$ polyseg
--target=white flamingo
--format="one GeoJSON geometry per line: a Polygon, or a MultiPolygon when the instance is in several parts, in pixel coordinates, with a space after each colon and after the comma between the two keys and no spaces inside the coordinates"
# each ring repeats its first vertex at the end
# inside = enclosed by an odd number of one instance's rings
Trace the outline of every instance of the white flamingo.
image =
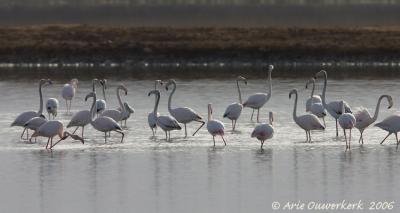
{"type": "MultiPolygon", "coordinates": [[[[42,125],[48,121],[42,114],[41,116],[32,118],[28,121],[25,123],[24,127],[31,130],[35,131],[42,125]]],[[[29,140],[31,143],[32,135],[31,138],[29,140]]],[[[36,136],[35,138],[35,143],[36,141],[36,136]]]]}
{"type": "Polygon", "coordinates": [[[64,126],[63,125],[60,121],[56,120],[51,120],[53,121],[48,121],[40,126],[33,134],[32,137],[42,136],[43,137],[47,137],[48,139],[46,146],[46,149],[52,149],[55,145],[61,141],[67,139],[65,138],[71,137],[75,140],[81,141],[83,145],[85,143],[84,142],[82,138],[76,135],[70,133],[64,130],[64,126]],[[58,135],[60,138],[59,142],[58,140],[53,146],[53,138],[58,135]]]}
{"type": "Polygon", "coordinates": [[[313,78],[306,83],[306,89],[307,89],[309,84],[312,84],[312,89],[311,94],[309,99],[307,99],[306,106],[306,112],[310,112],[315,115],[319,118],[322,118],[324,126],[326,127],[325,119],[324,119],[327,114],[327,113],[322,103],[322,100],[320,96],[318,95],[314,95],[315,85],[315,79],[313,78]]]}
{"type": "Polygon", "coordinates": [[[172,97],[176,90],[176,84],[175,80],[171,79],[170,79],[166,85],[165,87],[167,91],[169,87],[172,83],[173,87],[172,91],[170,94],[168,102],[168,110],[171,115],[180,123],[183,123],[185,128],[185,137],[187,137],[187,131],[186,124],[191,122],[193,121],[201,123],[201,126],[194,132],[193,136],[204,126],[205,122],[204,122],[202,117],[192,109],[187,107],[183,107],[173,108],[171,107],[172,97]]]}
{"type": "MultiPolygon", "coordinates": [[[[105,91],[107,88],[107,80],[105,79],[101,80],[99,82],[102,87],[103,99],[98,99],[96,102],[96,110],[97,114],[99,114],[103,112],[106,108],[106,96],[105,91]]],[[[96,92],[95,90],[92,92],[96,92]]]]}
{"type": "Polygon", "coordinates": [[[70,83],[64,84],[62,91],[62,95],[63,99],[65,99],[67,111],[67,114],[69,114],[71,109],[72,104],[72,100],[75,95],[77,87],[78,81],[78,79],[75,79],[75,78],[71,80],[70,83]],[[68,103],[69,100],[69,105],[68,103]]]}
{"type": "Polygon", "coordinates": [[[90,112],[91,117],[90,118],[90,122],[93,127],[97,130],[101,132],[104,132],[105,140],[105,144],[107,141],[107,132],[115,131],[116,132],[122,135],[121,142],[122,144],[124,137],[124,132],[123,134],[122,129],[120,126],[116,121],[111,118],[106,116],[102,116],[95,119],[94,119],[96,111],[95,112],[96,98],[96,94],[92,92],[85,97],[86,102],[88,98],[93,97],[93,101],[90,112]]]}
{"type": "Polygon", "coordinates": [[[127,89],[125,86],[121,85],[119,85],[116,89],[116,93],[119,104],[121,111],[117,109],[110,109],[104,110],[101,114],[101,116],[104,116],[109,117],[118,122],[122,121],[123,117],[123,115],[125,112],[126,111],[124,106],[121,100],[120,94],[120,90],[124,91],[125,95],[127,95],[127,89]]]}
{"type": "Polygon", "coordinates": [[[305,130],[307,139],[306,138],[306,142],[311,142],[311,130],[324,130],[325,128],[321,122],[318,118],[318,117],[312,114],[307,114],[299,116],[297,116],[297,108],[298,94],[296,89],[293,89],[289,94],[289,100],[293,94],[295,95],[295,99],[293,113],[293,119],[298,126],[305,130]]]}
{"type": "MultiPolygon", "coordinates": [[[[316,78],[319,76],[323,75],[324,79],[324,84],[322,96],[322,103],[324,107],[328,112],[331,116],[335,118],[336,128],[336,136],[338,136],[338,119],[341,114],[341,110],[340,101],[332,101],[328,103],[327,104],[326,98],[327,78],[327,72],[323,70],[322,70],[316,74],[315,77],[316,78]]],[[[345,112],[348,113],[352,113],[350,106],[345,102],[344,101],[345,112]]]]}
{"type": "Polygon", "coordinates": [[[51,119],[51,115],[53,116],[53,120],[57,115],[59,103],[57,99],[55,98],[49,98],[46,103],[46,108],[49,118],[50,119],[51,119]]]}
{"type": "Polygon", "coordinates": [[[269,92],[267,93],[256,93],[252,95],[243,103],[243,107],[248,107],[253,109],[253,111],[251,117],[251,121],[253,120],[254,110],[257,109],[257,122],[259,122],[259,114],[260,108],[264,106],[269,100],[271,98],[272,92],[272,86],[271,77],[272,71],[274,68],[274,66],[273,65],[269,65],[268,68],[268,76],[269,88],[269,92]]]}
{"type": "MultiPolygon", "coordinates": [[[[151,130],[152,130],[153,136],[155,136],[157,127],[156,120],[157,116],[159,116],[159,113],[155,114],[154,115],[154,111],[149,113],[148,114],[148,124],[151,130]]],[[[157,90],[157,86],[159,83],[162,87],[163,83],[161,80],[155,80],[154,85],[154,90],[157,90]]],[[[157,99],[157,97],[155,97],[155,102],[157,99]]]]}
{"type": "Polygon", "coordinates": [[[27,121],[28,121],[32,118],[41,116],[43,112],[43,101],[42,90],[42,86],[47,83],[49,84],[53,84],[52,83],[50,79],[41,79],[39,82],[39,92],[40,106],[38,112],[32,111],[27,111],[20,114],[17,117],[11,125],[12,126],[18,126],[23,127],[25,128],[24,129],[21,135],[21,140],[26,130],[27,134],[27,141],[29,138],[28,129],[26,128],[24,126],[27,121]]]}
{"type": "Polygon", "coordinates": [[[171,116],[168,115],[164,116],[160,116],[158,112],[157,113],[160,98],[160,94],[159,90],[153,90],[149,92],[148,96],[152,95],[153,93],[155,96],[155,103],[153,113],[155,116],[156,121],[156,125],[160,127],[165,133],[166,137],[166,141],[170,141],[171,140],[170,135],[170,131],[175,130],[181,130],[181,128],[177,120],[171,116]]]}
{"type": "Polygon", "coordinates": [[[344,101],[340,101],[341,109],[342,114],[338,117],[339,124],[343,130],[345,138],[346,144],[346,150],[349,149],[350,149],[351,137],[351,131],[354,127],[356,123],[356,119],[354,115],[350,113],[347,113],[345,112],[344,101]],[[347,129],[349,129],[349,139],[347,139],[346,130],[347,129]]]}
{"type": "Polygon", "coordinates": [[[398,137],[398,133],[400,130],[400,115],[396,114],[394,115],[392,115],[386,118],[382,121],[378,123],[377,123],[374,125],[388,132],[387,136],[379,143],[382,144],[391,134],[395,134],[397,146],[398,146],[400,142],[399,143],[398,137]]]}
{"type": "Polygon", "coordinates": [[[380,106],[382,99],[386,98],[387,99],[389,104],[388,109],[390,109],[393,105],[393,100],[391,96],[387,95],[383,95],[379,97],[376,107],[375,112],[373,118],[369,113],[368,109],[362,107],[357,111],[354,114],[356,121],[355,127],[359,130],[360,134],[359,142],[360,144],[360,140],[363,145],[363,134],[364,130],[377,120],[380,107],[380,106]]]}
{"type": "MultiPolygon", "coordinates": [[[[83,110],[76,112],[72,117],[70,121],[67,126],[67,128],[74,127],[76,127],[72,134],[76,134],[75,133],[79,128],[80,127],[82,128],[81,133],[81,137],[84,138],[84,127],[90,123],[91,119],[91,115],[90,110],[83,110]]],[[[92,92],[95,92],[96,90],[96,83],[99,81],[96,78],[92,80],[92,92]]]]}
{"type": "Polygon", "coordinates": [[[208,115],[207,128],[208,132],[212,135],[213,139],[214,146],[215,148],[215,136],[220,135],[226,147],[226,142],[223,136],[224,136],[224,124],[220,121],[212,118],[212,105],[210,104],[208,104],[208,115]]]}
{"type": "Polygon", "coordinates": [[[127,121],[130,117],[135,111],[133,107],[131,106],[126,102],[123,103],[124,109],[124,110],[123,112],[119,106],[118,110],[121,111],[122,114],[121,125],[123,121],[124,123],[124,127],[127,127],[127,121]]]}
{"type": "Polygon", "coordinates": [[[228,106],[224,113],[223,117],[226,118],[230,119],[232,123],[232,131],[234,131],[236,126],[236,123],[241,114],[243,108],[242,101],[241,92],[239,84],[239,81],[243,81],[247,86],[247,82],[246,78],[242,77],[243,76],[238,76],[237,80],[236,78],[236,83],[238,92],[239,102],[233,103],[228,106]]]}
{"type": "Polygon", "coordinates": [[[266,140],[272,138],[274,134],[273,121],[273,114],[271,111],[269,114],[269,124],[265,123],[258,124],[254,129],[251,135],[252,138],[255,137],[261,142],[261,149],[263,149],[263,145],[266,140]]]}

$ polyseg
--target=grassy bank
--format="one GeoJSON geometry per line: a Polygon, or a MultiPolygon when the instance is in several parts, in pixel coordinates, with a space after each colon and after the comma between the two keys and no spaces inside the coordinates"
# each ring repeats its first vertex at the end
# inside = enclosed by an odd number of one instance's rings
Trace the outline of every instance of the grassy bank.
{"type": "Polygon", "coordinates": [[[400,28],[268,28],[116,28],[94,27],[82,25],[60,25],[58,26],[44,26],[9,28],[0,28],[0,62],[51,62],[74,61],[96,62],[113,61],[117,62],[136,61],[182,61],[186,60],[193,61],[235,60],[244,61],[342,61],[400,61],[400,28]]]}

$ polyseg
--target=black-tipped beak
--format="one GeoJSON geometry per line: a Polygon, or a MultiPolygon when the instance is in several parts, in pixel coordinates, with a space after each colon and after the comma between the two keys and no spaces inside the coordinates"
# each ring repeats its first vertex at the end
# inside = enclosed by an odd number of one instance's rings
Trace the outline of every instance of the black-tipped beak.
{"type": "Polygon", "coordinates": [[[166,87],[165,88],[168,92],[168,87],[166,87]]]}

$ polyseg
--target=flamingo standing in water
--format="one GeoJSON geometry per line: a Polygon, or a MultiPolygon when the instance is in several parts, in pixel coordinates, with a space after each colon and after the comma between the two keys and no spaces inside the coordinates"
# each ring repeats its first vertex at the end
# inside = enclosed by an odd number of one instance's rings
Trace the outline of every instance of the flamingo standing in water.
{"type": "Polygon", "coordinates": [[[223,117],[226,118],[230,119],[232,123],[232,131],[234,131],[236,126],[236,123],[238,119],[241,114],[243,108],[242,101],[241,92],[239,84],[239,81],[243,81],[247,86],[247,82],[246,78],[242,77],[243,76],[238,76],[237,80],[236,78],[236,83],[238,91],[239,102],[233,103],[228,106],[224,113],[223,117]]]}
{"type": "MultiPolygon", "coordinates": [[[[156,121],[158,115],[159,117],[159,113],[155,114],[154,115],[154,111],[149,113],[148,114],[148,123],[150,128],[151,128],[153,135],[154,137],[156,133],[157,126],[156,121]]],[[[155,80],[154,85],[154,90],[157,90],[157,86],[159,83],[162,87],[163,83],[161,80],[155,80]]],[[[155,95],[155,100],[156,102],[157,98],[155,95]]]]}
{"type": "Polygon", "coordinates": [[[345,112],[344,101],[340,101],[341,109],[341,114],[338,119],[339,123],[339,124],[343,130],[345,138],[346,144],[346,150],[349,149],[350,149],[351,135],[351,131],[354,127],[356,123],[356,119],[354,115],[350,113],[347,113],[345,112]],[[347,139],[346,130],[347,129],[349,129],[349,139],[347,139]]]}
{"type": "MultiPolygon", "coordinates": [[[[327,78],[327,72],[323,70],[322,70],[316,74],[314,78],[318,78],[317,77],[322,75],[324,79],[324,84],[322,96],[322,103],[324,107],[328,112],[331,116],[335,118],[336,128],[336,136],[338,136],[338,119],[341,114],[341,110],[340,101],[332,101],[328,103],[327,104],[326,98],[327,78]]],[[[350,106],[344,101],[343,101],[346,113],[352,113],[350,106]]]]}
{"type": "MultiPolygon", "coordinates": [[[[181,128],[177,120],[171,116],[167,115],[168,116],[160,116],[158,112],[157,113],[160,98],[160,94],[159,90],[153,90],[149,92],[148,96],[152,95],[153,93],[155,96],[155,103],[153,113],[155,115],[155,119],[156,125],[158,125],[165,133],[166,137],[166,141],[170,141],[171,140],[170,135],[170,131],[175,130],[181,130],[181,128]]],[[[153,134],[154,136],[154,131],[153,134]]]]}
{"type": "Polygon", "coordinates": [[[364,130],[377,120],[380,107],[380,106],[382,99],[386,98],[387,99],[389,104],[388,109],[390,109],[393,105],[393,100],[391,96],[389,95],[383,95],[379,97],[376,107],[375,112],[373,117],[372,117],[367,109],[362,107],[357,111],[354,114],[356,121],[355,127],[359,130],[360,134],[359,143],[361,142],[363,145],[363,134],[364,130]]]}
{"type": "Polygon", "coordinates": [[[170,113],[179,123],[183,123],[185,128],[185,137],[187,137],[187,131],[186,124],[191,122],[193,121],[201,123],[201,126],[194,132],[193,136],[204,126],[205,122],[204,122],[202,117],[192,109],[187,107],[183,107],[173,108],[171,107],[172,97],[176,90],[176,84],[175,80],[171,79],[170,79],[166,85],[165,87],[168,92],[168,90],[170,85],[172,84],[173,86],[172,92],[170,94],[168,102],[168,109],[170,113]]]}
{"type": "Polygon", "coordinates": [[[382,144],[391,134],[395,134],[397,146],[398,146],[400,142],[399,143],[398,137],[398,133],[400,130],[400,115],[396,114],[394,115],[392,115],[386,118],[382,121],[378,123],[377,123],[374,125],[388,132],[387,136],[379,143],[382,144]]]}
{"type": "Polygon", "coordinates": [[[213,140],[214,146],[215,148],[215,136],[220,135],[226,147],[226,142],[223,136],[224,136],[224,124],[220,121],[212,118],[212,105],[210,104],[208,104],[208,114],[207,129],[209,133],[213,136],[213,140]]]}
{"type": "Polygon", "coordinates": [[[33,134],[32,137],[42,136],[48,138],[47,144],[46,145],[46,149],[52,149],[55,145],[61,141],[67,139],[65,138],[71,137],[75,140],[81,141],[83,145],[85,143],[84,142],[82,138],[77,135],[71,134],[68,132],[64,130],[64,126],[61,122],[56,120],[51,120],[53,121],[48,121],[40,126],[33,134]],[[57,134],[60,138],[59,142],[58,140],[53,146],[53,139],[57,134]]]}
{"type": "Polygon", "coordinates": [[[263,145],[266,140],[272,138],[274,134],[273,121],[273,112],[270,112],[269,115],[269,124],[265,123],[258,124],[254,129],[251,135],[252,138],[255,137],[261,142],[261,149],[263,149],[263,145]]]}
{"type": "Polygon", "coordinates": [[[269,88],[269,92],[267,93],[256,93],[252,95],[244,102],[243,107],[248,107],[253,109],[253,111],[251,117],[251,121],[253,120],[254,110],[257,109],[257,122],[259,122],[259,114],[260,108],[264,106],[269,100],[271,98],[272,90],[272,86],[271,77],[272,71],[274,68],[274,66],[273,65],[269,65],[268,68],[268,76],[269,88]]]}
{"type": "Polygon", "coordinates": [[[67,114],[69,114],[71,109],[72,104],[72,100],[75,95],[77,87],[78,81],[78,79],[75,79],[75,78],[71,80],[70,83],[64,84],[62,91],[62,92],[61,96],[62,94],[63,100],[64,98],[66,102],[67,114]],[[69,100],[69,105],[68,103],[69,100]]]}
{"type": "Polygon", "coordinates": [[[125,108],[121,100],[120,93],[121,90],[124,91],[125,95],[128,95],[126,86],[120,85],[116,88],[116,92],[117,98],[120,106],[121,111],[117,109],[110,109],[103,111],[104,112],[100,115],[103,116],[109,117],[111,118],[117,122],[118,122],[122,121],[123,117],[123,115],[125,112],[125,108]]]}
{"type": "Polygon", "coordinates": [[[307,139],[306,138],[306,142],[311,142],[311,130],[324,130],[325,128],[321,122],[318,118],[318,117],[313,114],[307,114],[299,116],[297,116],[297,108],[298,94],[296,89],[293,89],[289,94],[289,100],[294,93],[295,97],[295,100],[293,112],[293,119],[298,126],[305,130],[307,139]]]}
{"type": "Polygon", "coordinates": [[[88,99],[88,98],[93,97],[93,102],[90,111],[90,116],[91,114],[90,121],[91,125],[97,130],[103,132],[104,132],[105,140],[105,144],[107,141],[107,132],[115,131],[116,132],[122,135],[121,142],[122,144],[124,137],[124,132],[123,134],[122,129],[120,126],[116,121],[109,117],[105,116],[101,116],[95,119],[94,119],[96,111],[95,112],[96,98],[96,94],[92,92],[85,97],[85,101],[89,100],[88,99]]]}
{"type": "MultiPolygon", "coordinates": [[[[42,125],[48,121],[44,116],[45,115],[40,115],[39,117],[35,117],[30,119],[30,120],[26,122],[24,126],[25,128],[33,130],[34,132],[42,125]]],[[[31,137],[29,140],[29,142],[31,142],[32,136],[31,137]]],[[[35,138],[35,143],[36,141],[36,136],[35,138]]]]}
{"type": "Polygon", "coordinates": [[[42,90],[42,86],[46,84],[46,83],[51,84],[52,84],[51,80],[49,79],[41,79],[39,82],[39,92],[40,106],[38,112],[32,111],[28,111],[24,112],[17,116],[17,117],[11,125],[12,126],[18,126],[23,127],[25,128],[24,129],[21,135],[21,140],[26,130],[27,134],[27,141],[29,138],[28,129],[26,128],[24,126],[26,122],[27,122],[32,118],[41,116],[43,112],[43,103],[42,90]]]}
{"type": "Polygon", "coordinates": [[[322,118],[325,128],[326,126],[325,119],[324,119],[327,113],[322,103],[322,100],[320,96],[318,95],[314,95],[315,85],[315,79],[313,78],[306,83],[306,89],[307,89],[309,84],[312,84],[312,89],[311,94],[309,99],[307,99],[306,106],[306,112],[310,112],[315,115],[319,118],[322,118]]]}

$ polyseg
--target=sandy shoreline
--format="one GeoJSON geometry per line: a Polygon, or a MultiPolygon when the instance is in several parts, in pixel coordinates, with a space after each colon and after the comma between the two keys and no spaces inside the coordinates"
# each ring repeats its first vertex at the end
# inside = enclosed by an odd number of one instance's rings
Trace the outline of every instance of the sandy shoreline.
{"type": "Polygon", "coordinates": [[[242,61],[246,62],[269,61],[364,61],[398,61],[400,57],[400,28],[259,28],[122,28],[100,27],[81,25],[55,25],[51,26],[44,26],[0,28],[0,63],[41,62],[86,62],[101,63],[107,61],[120,63],[130,61],[156,61],[160,62],[177,61],[242,61]]]}

